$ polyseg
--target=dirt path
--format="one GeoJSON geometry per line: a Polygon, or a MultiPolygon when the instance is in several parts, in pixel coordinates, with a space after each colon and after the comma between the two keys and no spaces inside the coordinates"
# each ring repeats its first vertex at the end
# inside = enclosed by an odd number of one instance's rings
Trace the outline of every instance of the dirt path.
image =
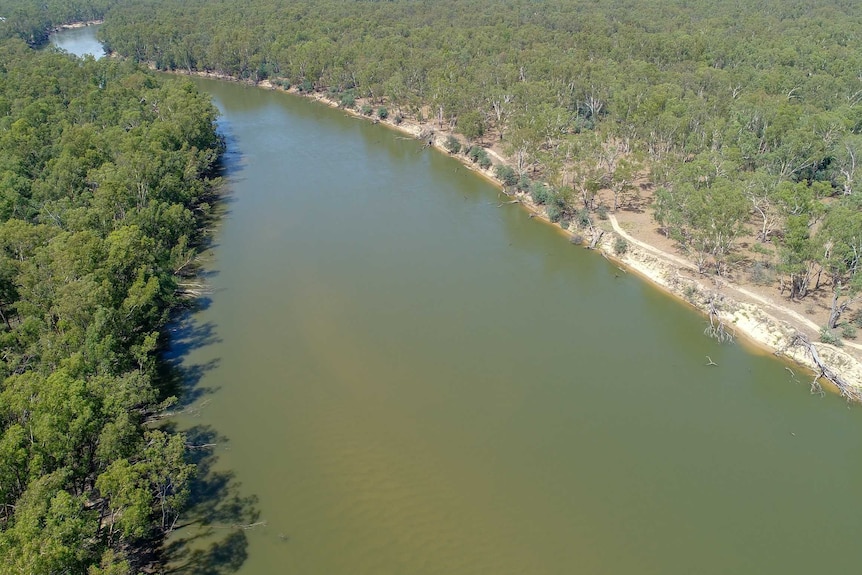
{"type": "MultiPolygon", "coordinates": [[[[770,299],[745,288],[725,281],[721,281],[722,288],[735,294],[735,299],[742,301],[753,301],[770,310],[790,319],[798,324],[806,327],[814,333],[819,333],[820,326],[808,318],[789,308],[776,303],[770,299]]],[[[697,272],[697,267],[690,262],[676,255],[662,250],[635,238],[622,229],[615,215],[609,213],[609,220],[615,232],[629,242],[648,252],[684,268],[697,272]]],[[[862,351],[862,344],[846,341],[843,346],[862,351]]]]}
{"type": "MultiPolygon", "coordinates": [[[[862,389],[862,345],[845,341],[846,350],[817,342],[820,326],[810,319],[791,309],[753,291],[712,276],[703,276],[691,261],[634,237],[623,229],[615,215],[609,213],[609,220],[614,232],[634,247],[621,256],[615,255],[612,234],[607,234],[599,247],[606,257],[618,260],[666,291],[692,303],[699,309],[705,311],[704,301],[694,301],[688,296],[691,289],[703,299],[705,294],[717,292],[726,299],[722,319],[761,346],[791,359],[818,372],[808,351],[792,344],[796,333],[806,332],[820,358],[849,381],[855,388],[862,389]]],[[[375,121],[413,137],[430,133],[430,145],[441,151],[445,150],[445,137],[452,133],[449,129],[438,130],[432,122],[418,122],[413,117],[397,121],[392,117],[382,120],[363,116],[355,110],[343,110],[349,115],[375,121]]],[[[533,204],[529,197],[519,193],[516,201],[537,217],[547,220],[544,208],[533,204]]],[[[492,169],[482,169],[461,156],[456,156],[467,168],[498,183],[492,169]]],[[[339,107],[338,102],[320,93],[301,94],[291,87],[290,92],[317,100],[332,107],[339,107]]],[[[513,167],[510,158],[487,147],[487,154],[498,163],[513,167]]],[[[237,81],[222,75],[198,72],[197,75],[237,81]]],[[[282,89],[264,80],[258,86],[270,89],[282,89]]]]}

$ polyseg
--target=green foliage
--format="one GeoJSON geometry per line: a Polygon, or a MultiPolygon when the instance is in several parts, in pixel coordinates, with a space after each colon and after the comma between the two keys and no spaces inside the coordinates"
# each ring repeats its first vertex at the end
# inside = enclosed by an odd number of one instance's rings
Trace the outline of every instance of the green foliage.
{"type": "Polygon", "coordinates": [[[509,165],[500,164],[495,167],[495,177],[508,187],[515,186],[518,182],[518,177],[514,170],[509,165]]]}
{"type": "Polygon", "coordinates": [[[699,268],[703,272],[711,265],[719,275],[723,272],[736,241],[745,231],[744,225],[749,213],[749,203],[737,182],[722,174],[725,168],[721,159],[706,153],[699,156],[691,163],[684,165],[672,189],[664,188],[657,191],[655,217],[659,224],[694,257],[699,268]]]}
{"type": "Polygon", "coordinates": [[[490,160],[485,149],[480,146],[474,145],[467,150],[466,156],[470,159],[475,163],[479,163],[483,168],[490,166],[490,160]]]}
{"type": "Polygon", "coordinates": [[[614,242],[613,247],[614,252],[617,256],[621,256],[628,252],[628,243],[625,239],[621,237],[617,237],[614,242]]]}
{"type": "Polygon", "coordinates": [[[859,271],[862,260],[862,212],[856,202],[846,200],[831,206],[822,226],[817,232],[816,243],[822,245],[820,261],[823,268],[830,276],[833,292],[833,305],[828,327],[835,328],[842,314],[862,290],[862,275],[859,271]]]}
{"type": "MultiPolygon", "coordinates": [[[[561,211],[572,219],[579,206],[592,209],[599,189],[613,195],[613,209],[637,205],[645,173],[656,190],[653,215],[661,230],[691,254],[702,269],[724,273],[733,262],[736,242],[746,226],[755,226],[761,242],[780,242],[778,272],[789,277],[793,299],[806,297],[813,268],[825,264],[839,286],[836,311],[858,292],[838,251],[824,259],[826,236],[802,238],[800,220],[813,231],[824,217],[823,197],[858,196],[858,161],[862,148],[858,69],[862,69],[862,52],[854,40],[862,26],[862,15],[853,2],[792,0],[748,3],[732,0],[630,3],[584,0],[550,0],[539,9],[523,0],[488,5],[477,0],[361,2],[295,0],[286,7],[268,0],[161,0],[148,2],[0,0],[18,8],[2,30],[29,40],[44,36],[45,21],[105,12],[104,39],[117,54],[167,67],[216,71],[239,78],[290,77],[303,93],[316,88],[352,91],[410,112],[422,123],[427,116],[460,132],[470,141],[497,137],[522,175],[528,170],[556,182],[562,176],[572,176],[573,195],[566,195],[561,211]]],[[[6,124],[26,153],[26,174],[44,163],[41,142],[51,130],[32,108],[17,126],[6,124]]],[[[0,194],[0,214],[28,217],[33,205],[26,176],[15,170],[0,170],[5,195],[0,194]]],[[[548,201],[524,176],[516,185],[542,205],[548,201]]],[[[89,168],[86,161],[68,170],[71,181],[86,181],[89,168]]],[[[116,186],[99,191],[101,205],[110,206],[116,186]]],[[[475,147],[468,156],[483,168],[492,165],[475,147]]],[[[0,116],[5,116],[15,98],[0,101],[0,116]]]]}
{"type": "Polygon", "coordinates": [[[592,222],[589,211],[585,208],[578,211],[576,215],[576,222],[578,226],[583,229],[589,228],[592,224],[592,222]]]}
{"type": "Polygon", "coordinates": [[[753,262],[749,271],[749,280],[752,284],[767,286],[775,284],[775,269],[767,262],[753,262]]]}
{"type": "Polygon", "coordinates": [[[371,116],[373,112],[373,107],[367,104],[363,104],[360,109],[361,114],[367,116],[371,116]]]}
{"type": "MultiPolygon", "coordinates": [[[[287,77],[302,82],[301,91],[312,91],[314,86],[348,88],[411,110],[424,122],[423,108],[473,141],[493,132],[519,157],[518,173],[530,162],[552,169],[574,148],[585,165],[601,166],[615,196],[637,192],[632,179],[625,177],[626,165],[637,154],[648,154],[658,174],[676,175],[692,157],[719,149],[743,174],[769,174],[773,187],[780,182],[820,182],[835,192],[851,194],[858,179],[855,166],[862,143],[858,135],[858,71],[862,62],[857,44],[851,41],[862,24],[862,15],[852,2],[787,0],[779,8],[768,2],[658,0],[635,5],[593,0],[550,0],[539,10],[522,0],[492,6],[475,0],[429,3],[395,0],[388,2],[349,2],[296,0],[287,8],[268,0],[160,0],[156,2],[119,2],[107,12],[102,34],[112,50],[131,58],[177,67],[222,72],[238,78],[287,77]],[[611,161],[606,152],[625,141],[630,150],[611,161]],[[511,58],[512,46],[521,47],[518,59],[511,58]]],[[[15,2],[27,16],[9,20],[8,30],[34,29],[24,24],[43,12],[70,15],[105,12],[112,0],[46,1],[4,0],[15,2]]],[[[659,177],[654,183],[660,186],[678,178],[659,177]]]]}
{"type": "Polygon", "coordinates": [[[200,241],[215,183],[208,179],[215,169],[221,146],[214,127],[216,110],[188,81],[162,79],[129,62],[77,60],[49,51],[31,51],[15,40],[0,44],[0,107],[7,103],[0,125],[0,340],[4,360],[0,364],[0,553],[3,573],[99,573],[117,575],[131,572],[126,557],[144,538],[169,532],[187,496],[193,468],[186,462],[184,437],[152,429],[145,419],[157,411],[166,394],[154,386],[160,335],[177,300],[177,274],[186,273],[200,241]]]}
{"type": "Polygon", "coordinates": [[[485,124],[484,120],[479,112],[475,110],[470,110],[458,116],[457,129],[469,142],[480,138],[485,134],[485,124]]]}
{"type": "Polygon", "coordinates": [[[388,117],[389,113],[386,107],[379,107],[377,111],[377,115],[379,119],[384,120],[388,117]]]}
{"type": "Polygon", "coordinates": [[[340,95],[339,100],[339,104],[342,108],[351,109],[355,107],[356,100],[354,94],[352,90],[348,90],[340,95]]]}
{"type": "Polygon", "coordinates": [[[857,335],[857,330],[855,326],[849,323],[844,323],[840,325],[841,329],[841,337],[847,339],[856,339],[857,335]]]}
{"type": "Polygon", "coordinates": [[[548,219],[553,223],[557,223],[561,220],[563,213],[559,206],[553,203],[546,206],[546,211],[548,219]]]}
{"type": "Polygon", "coordinates": [[[530,188],[530,194],[532,201],[539,205],[545,205],[552,197],[552,190],[543,183],[541,182],[533,182],[530,188]]]}
{"type": "Polygon", "coordinates": [[[447,150],[452,154],[456,154],[460,152],[462,146],[460,141],[453,135],[449,135],[445,141],[444,145],[447,150]]]}
{"type": "Polygon", "coordinates": [[[0,0],[0,13],[5,21],[0,22],[0,39],[16,37],[33,46],[47,44],[49,32],[58,25],[75,22],[101,19],[110,8],[117,4],[119,0],[44,0],[37,2],[26,0],[0,0]]]}
{"type": "Polygon", "coordinates": [[[597,207],[596,211],[597,217],[601,220],[608,220],[608,207],[602,204],[597,207]]]}
{"type": "Polygon", "coordinates": [[[822,343],[829,344],[838,347],[842,347],[843,343],[840,338],[833,333],[833,331],[826,327],[822,327],[820,331],[819,337],[819,341],[822,343]]]}

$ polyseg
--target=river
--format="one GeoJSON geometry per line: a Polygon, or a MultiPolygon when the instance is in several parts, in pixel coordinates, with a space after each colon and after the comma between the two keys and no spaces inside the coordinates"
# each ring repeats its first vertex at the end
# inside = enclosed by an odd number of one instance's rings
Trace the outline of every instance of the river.
{"type": "Polygon", "coordinates": [[[862,481],[862,415],[835,395],[812,396],[801,370],[739,345],[721,345],[704,336],[705,318],[595,254],[570,244],[553,227],[537,222],[516,206],[502,206],[495,187],[448,158],[396,133],[298,97],[216,80],[194,79],[222,111],[220,126],[228,145],[225,214],[208,255],[205,279],[213,292],[174,332],[174,355],[187,370],[189,411],[178,423],[217,445],[203,472],[211,479],[190,516],[210,519],[208,536],[186,544],[188,526],[176,537],[176,563],[191,572],[377,574],[684,574],[856,572],[862,564],[862,499],[855,496],[862,481]],[[189,564],[188,549],[206,551],[197,567],[189,564]],[[258,510],[237,527],[238,508],[258,510]]]}

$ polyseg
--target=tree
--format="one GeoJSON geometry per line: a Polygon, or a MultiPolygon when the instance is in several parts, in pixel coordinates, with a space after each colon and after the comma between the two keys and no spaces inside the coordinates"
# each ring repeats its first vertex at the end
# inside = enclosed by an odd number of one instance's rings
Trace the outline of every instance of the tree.
{"type": "Polygon", "coordinates": [[[726,256],[732,251],[734,243],[744,231],[744,223],[748,213],[747,203],[741,191],[732,183],[726,180],[720,180],[709,188],[683,188],[682,193],[688,195],[685,204],[684,218],[687,225],[688,244],[695,252],[697,265],[702,273],[705,269],[708,256],[712,258],[712,263],[719,276],[725,271],[726,256]]]}
{"type": "Polygon", "coordinates": [[[481,139],[485,132],[485,124],[484,119],[478,111],[470,110],[459,115],[457,123],[458,131],[469,141],[475,141],[481,139]]]}
{"type": "Polygon", "coordinates": [[[809,219],[808,215],[791,215],[787,220],[780,248],[781,263],[779,269],[789,275],[790,282],[789,295],[790,299],[802,299],[808,294],[816,263],[815,248],[810,236],[809,219]]]}
{"type": "Polygon", "coordinates": [[[845,202],[833,207],[827,215],[822,228],[817,235],[823,248],[822,264],[831,279],[833,296],[827,327],[831,329],[836,327],[841,316],[853,302],[857,300],[862,290],[862,276],[859,272],[862,258],[862,213],[857,206],[845,202]]]}

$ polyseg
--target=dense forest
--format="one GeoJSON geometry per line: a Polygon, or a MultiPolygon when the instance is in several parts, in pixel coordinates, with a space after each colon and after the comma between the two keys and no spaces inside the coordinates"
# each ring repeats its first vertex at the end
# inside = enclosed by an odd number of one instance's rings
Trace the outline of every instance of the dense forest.
{"type": "Polygon", "coordinates": [[[862,147],[862,12],[856,2],[791,0],[653,0],[515,0],[495,2],[472,0],[316,1],[148,0],[114,7],[107,16],[102,36],[112,52],[165,69],[212,72],[327,94],[345,105],[434,122],[442,129],[453,129],[472,143],[460,152],[487,163],[481,147],[496,143],[512,158],[515,174],[501,173],[512,187],[532,193],[563,226],[588,221],[597,211],[640,208],[648,200],[659,227],[707,273],[732,274],[740,267],[739,238],[756,237],[747,259],[755,254],[764,278],[798,301],[814,290],[832,290],[828,328],[837,328],[862,285],[857,272],[862,245],[857,166],[862,147]]]}
{"type": "Polygon", "coordinates": [[[496,145],[512,159],[512,168],[496,167],[507,187],[527,193],[561,226],[584,224],[608,211],[651,207],[655,223],[707,273],[734,275],[741,268],[740,238],[750,237],[769,282],[786,284],[788,297],[802,300],[817,289],[830,291],[829,329],[847,329],[847,312],[862,292],[862,216],[858,167],[862,146],[862,11],[855,2],[840,0],[650,0],[506,0],[289,1],[261,0],[0,0],[0,505],[0,573],[129,573],[134,567],[137,548],[171,530],[187,497],[192,474],[185,438],[153,424],[172,399],[157,377],[160,334],[178,300],[182,275],[189,274],[213,193],[212,175],[221,146],[214,129],[215,109],[192,86],[144,71],[136,62],[148,62],[163,70],[209,71],[321,94],[374,115],[416,119],[462,136],[449,150],[490,165],[483,148],[496,145]],[[60,23],[104,17],[103,37],[110,51],[128,58],[97,62],[34,49],[60,23]]]}
{"type": "Polygon", "coordinates": [[[0,0],[0,35],[0,39],[15,37],[20,38],[32,46],[38,46],[47,42],[51,30],[66,23],[82,22],[101,19],[109,8],[117,4],[120,0],[43,0],[37,1],[15,0],[0,0]]]}
{"type": "Polygon", "coordinates": [[[161,333],[173,307],[180,301],[182,277],[189,273],[215,191],[213,175],[222,145],[214,130],[215,108],[189,84],[158,76],[129,61],[78,59],[50,50],[35,51],[19,39],[5,39],[0,45],[0,398],[0,573],[98,573],[125,574],[140,566],[142,548],[171,530],[187,498],[195,467],[188,461],[186,437],[156,424],[172,399],[158,368],[161,333]]]}

